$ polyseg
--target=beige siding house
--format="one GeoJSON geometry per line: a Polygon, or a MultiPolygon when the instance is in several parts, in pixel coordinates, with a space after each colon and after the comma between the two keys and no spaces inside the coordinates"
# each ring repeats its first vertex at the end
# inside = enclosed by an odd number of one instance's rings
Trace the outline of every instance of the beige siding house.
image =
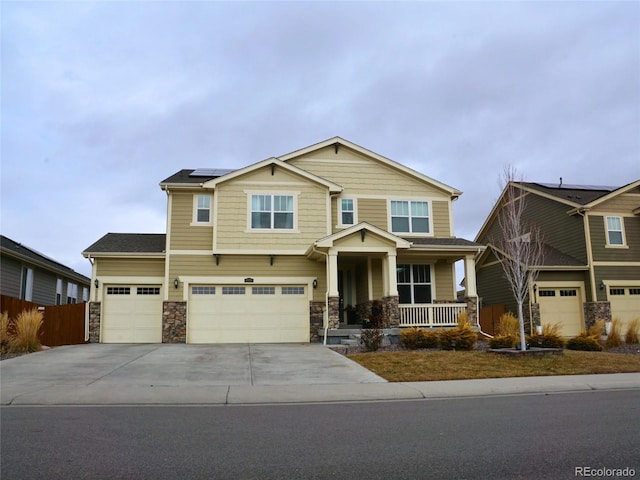
{"type": "Polygon", "coordinates": [[[93,264],[90,316],[91,341],[114,342],[262,343],[318,341],[367,324],[374,308],[382,309],[385,327],[397,329],[407,326],[453,326],[459,313],[466,310],[474,323],[476,318],[475,257],[485,249],[482,245],[453,236],[452,204],[462,192],[341,138],[336,137],[289,154],[255,163],[236,170],[211,169],[181,170],[160,183],[167,196],[167,231],[163,234],[108,234],[82,252],[93,264]],[[455,262],[465,263],[467,299],[461,303],[456,300],[455,262]]]}
{"type": "MultiPolygon", "coordinates": [[[[541,324],[559,324],[564,336],[573,336],[600,319],[607,321],[617,318],[624,324],[635,318],[640,318],[640,179],[621,187],[611,187],[520,182],[515,184],[526,197],[525,221],[541,227],[545,243],[544,263],[537,280],[529,289],[528,327],[541,324]]],[[[491,247],[500,236],[496,221],[499,212],[500,198],[475,239],[490,246],[477,260],[477,278],[478,292],[484,306],[504,304],[508,310],[515,311],[515,303],[496,257],[492,253],[491,247]]]]}

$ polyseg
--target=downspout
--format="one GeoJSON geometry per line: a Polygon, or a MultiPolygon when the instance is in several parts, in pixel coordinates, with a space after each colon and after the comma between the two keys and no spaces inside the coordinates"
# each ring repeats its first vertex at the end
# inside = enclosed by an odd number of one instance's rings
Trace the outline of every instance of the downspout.
{"type": "Polygon", "coordinates": [[[329,309],[328,301],[329,295],[328,285],[329,277],[329,270],[328,253],[325,253],[316,249],[315,242],[312,248],[312,252],[325,256],[325,263],[326,269],[325,276],[326,274],[325,282],[327,285],[327,289],[325,293],[325,311],[323,316],[324,330],[324,334],[323,345],[326,346],[327,344],[327,336],[329,325],[328,319],[329,309]]]}
{"type": "MultiPolygon", "coordinates": [[[[98,290],[95,286],[96,275],[96,271],[95,262],[92,258],[88,256],[87,258],[92,266],[92,277],[90,287],[90,292],[93,291],[95,295],[89,297],[97,298],[98,293],[97,290],[98,290]]],[[[89,318],[90,314],[89,305],[90,301],[85,304],[85,331],[84,340],[86,343],[89,339],[89,318]]]]}
{"type": "Polygon", "coordinates": [[[589,273],[591,297],[591,302],[596,302],[598,301],[596,289],[595,274],[593,267],[593,256],[591,244],[589,221],[589,218],[584,210],[577,210],[577,213],[583,217],[583,221],[585,238],[585,245],[587,256],[587,260],[589,269],[589,273]]]}

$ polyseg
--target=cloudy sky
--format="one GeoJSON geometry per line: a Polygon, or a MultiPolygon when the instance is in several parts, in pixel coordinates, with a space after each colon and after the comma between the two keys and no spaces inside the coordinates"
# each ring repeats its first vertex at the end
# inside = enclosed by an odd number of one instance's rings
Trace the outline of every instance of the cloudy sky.
{"type": "Polygon", "coordinates": [[[79,253],[107,232],[164,232],[166,200],[157,183],[182,168],[211,167],[236,168],[301,148],[338,135],[466,192],[455,204],[456,236],[473,239],[499,193],[498,178],[505,163],[512,163],[528,181],[623,185],[640,177],[640,2],[404,2],[400,3],[292,2],[56,2],[1,2],[1,232],[89,276],[90,264],[79,253]]]}

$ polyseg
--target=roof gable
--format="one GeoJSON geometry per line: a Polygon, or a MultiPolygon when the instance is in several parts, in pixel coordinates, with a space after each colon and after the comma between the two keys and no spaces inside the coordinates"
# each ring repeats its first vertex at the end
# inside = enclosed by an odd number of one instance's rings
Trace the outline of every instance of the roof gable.
{"type": "Polygon", "coordinates": [[[276,158],[270,158],[229,173],[217,178],[206,181],[201,185],[205,188],[214,188],[221,183],[229,181],[258,170],[262,168],[271,166],[272,169],[281,168],[287,171],[302,177],[314,183],[322,185],[331,191],[337,193],[342,191],[342,187],[335,183],[313,174],[293,165],[288,164],[276,158]]]}
{"type": "Polygon", "coordinates": [[[398,248],[409,248],[412,243],[386,231],[365,222],[362,222],[316,241],[314,245],[319,248],[331,248],[339,241],[355,234],[361,234],[363,239],[366,237],[366,233],[369,232],[379,237],[398,248]]]}
{"type": "Polygon", "coordinates": [[[332,147],[338,151],[341,147],[345,147],[354,151],[368,158],[387,166],[402,172],[407,175],[447,193],[452,198],[457,198],[463,193],[456,189],[392,160],[340,137],[336,136],[324,141],[289,153],[278,157],[282,161],[287,162],[326,148],[332,147]]]}

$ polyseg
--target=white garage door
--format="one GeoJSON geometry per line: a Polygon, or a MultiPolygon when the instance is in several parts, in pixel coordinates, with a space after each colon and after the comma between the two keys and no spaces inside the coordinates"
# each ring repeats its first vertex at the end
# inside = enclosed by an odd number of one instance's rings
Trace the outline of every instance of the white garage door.
{"type": "Polygon", "coordinates": [[[622,333],[625,333],[628,323],[635,318],[640,318],[640,287],[609,287],[609,297],[612,319],[618,318],[621,322],[622,326],[622,333]]]}
{"type": "Polygon", "coordinates": [[[573,337],[578,335],[583,328],[583,316],[582,312],[583,308],[579,288],[549,288],[545,287],[538,290],[538,300],[540,307],[540,316],[542,325],[551,325],[556,324],[560,325],[560,336],[573,337]]]}
{"type": "Polygon", "coordinates": [[[187,310],[187,343],[266,343],[309,342],[309,306],[306,286],[300,285],[233,286],[225,285],[190,286],[190,295],[187,310]]]}
{"type": "Polygon", "coordinates": [[[105,289],[102,318],[102,335],[101,342],[106,343],[160,343],[162,339],[162,302],[161,285],[107,285],[105,289]]]}

